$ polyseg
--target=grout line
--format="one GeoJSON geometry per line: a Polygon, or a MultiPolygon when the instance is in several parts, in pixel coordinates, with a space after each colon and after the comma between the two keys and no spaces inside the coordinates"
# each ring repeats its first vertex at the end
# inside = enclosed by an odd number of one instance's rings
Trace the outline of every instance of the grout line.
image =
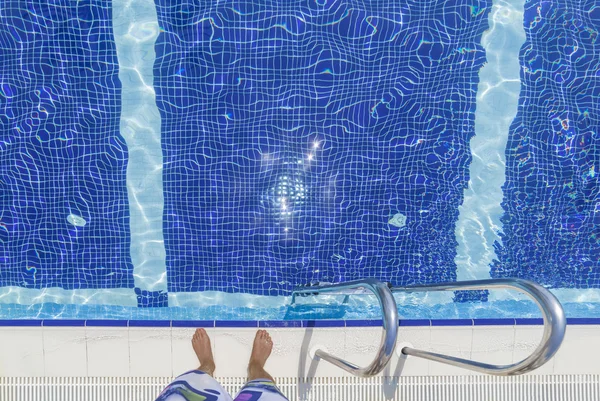
{"type": "Polygon", "coordinates": [[[87,327],[84,326],[84,332],[85,344],[85,348],[86,358],[85,356],[86,364],[85,362],[86,368],[86,377],[89,377],[89,362],[88,343],[88,331],[87,327]]]}
{"type": "Polygon", "coordinates": [[[43,364],[43,368],[44,376],[47,376],[46,367],[46,352],[45,333],[45,329],[42,320],[42,325],[40,326],[42,331],[42,344],[43,364]]]}
{"type": "Polygon", "coordinates": [[[473,357],[474,339],[475,335],[474,330],[474,326],[471,326],[471,342],[469,355],[469,359],[472,359],[473,357]]]}
{"type": "Polygon", "coordinates": [[[127,339],[128,359],[128,377],[131,377],[131,347],[130,330],[131,330],[129,326],[127,328],[127,339]]]}
{"type": "Polygon", "coordinates": [[[174,366],[173,359],[174,361],[173,344],[173,332],[172,323],[169,328],[170,342],[170,373],[172,377],[175,377],[174,366]]]}

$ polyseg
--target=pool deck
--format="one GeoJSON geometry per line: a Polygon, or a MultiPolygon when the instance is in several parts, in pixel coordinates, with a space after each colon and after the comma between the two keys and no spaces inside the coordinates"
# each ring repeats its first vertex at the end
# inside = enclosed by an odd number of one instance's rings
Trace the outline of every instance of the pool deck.
{"type": "MultiPolygon", "coordinates": [[[[273,337],[275,347],[266,367],[276,377],[345,377],[347,373],[324,361],[310,357],[316,349],[321,348],[359,365],[368,365],[374,356],[380,341],[382,330],[377,321],[337,321],[243,322],[209,321],[200,322],[162,321],[80,321],[42,320],[5,321],[0,321],[0,376],[11,377],[173,377],[196,367],[197,362],[191,348],[190,339],[195,327],[206,327],[211,338],[217,366],[216,375],[223,377],[244,377],[254,334],[259,326],[267,328],[273,337]]],[[[397,376],[479,375],[474,372],[421,359],[399,355],[402,346],[407,346],[491,363],[508,364],[522,360],[534,350],[542,337],[542,327],[536,319],[525,320],[497,319],[488,321],[463,319],[460,325],[447,321],[401,321],[398,333],[398,345],[390,363],[381,375],[397,376]]],[[[600,325],[595,320],[584,319],[580,321],[570,319],[562,347],[551,360],[531,374],[600,374],[600,348],[589,345],[600,343],[600,325]]]]}

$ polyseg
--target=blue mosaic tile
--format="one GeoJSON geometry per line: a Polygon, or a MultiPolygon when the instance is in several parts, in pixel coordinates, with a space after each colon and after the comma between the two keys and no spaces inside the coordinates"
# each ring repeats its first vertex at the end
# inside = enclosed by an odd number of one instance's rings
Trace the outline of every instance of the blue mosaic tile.
{"type": "Polygon", "coordinates": [[[600,175],[598,170],[600,165],[600,85],[598,63],[598,33],[600,29],[600,19],[597,0],[558,0],[551,3],[542,1],[526,1],[524,20],[526,41],[520,52],[521,76],[521,92],[517,115],[511,126],[506,151],[506,180],[504,193],[501,242],[495,244],[498,259],[492,264],[492,277],[516,277],[527,278],[554,288],[600,288],[600,175]]]}
{"type": "Polygon", "coordinates": [[[142,290],[139,288],[135,288],[134,290],[137,298],[138,306],[143,308],[152,307],[168,307],[168,293],[163,291],[152,291],[142,290]]]}
{"type": "Polygon", "coordinates": [[[59,287],[67,289],[98,288],[133,288],[132,266],[129,253],[130,243],[128,197],[126,187],[127,147],[119,132],[121,104],[121,84],[118,77],[117,55],[112,31],[111,0],[73,2],[65,0],[51,1],[25,0],[16,2],[3,2],[0,18],[0,173],[0,286],[18,286],[32,288],[59,287]]]}
{"type": "Polygon", "coordinates": [[[462,290],[458,291],[454,291],[454,296],[453,298],[454,302],[464,303],[467,302],[487,302],[489,294],[489,290],[462,290]]]}
{"type": "Polygon", "coordinates": [[[474,111],[479,69],[486,60],[480,39],[487,26],[492,0],[476,0],[467,4],[443,0],[395,2],[376,0],[361,3],[284,0],[276,3],[245,0],[233,2],[197,1],[182,8],[169,0],[155,0],[161,31],[157,39],[154,78],[156,97],[162,120],[164,163],[164,232],[169,292],[214,290],[272,295],[288,294],[298,284],[345,281],[370,276],[399,285],[456,280],[456,248],[455,223],[467,184],[470,159],[469,140],[474,134],[474,111]]]}

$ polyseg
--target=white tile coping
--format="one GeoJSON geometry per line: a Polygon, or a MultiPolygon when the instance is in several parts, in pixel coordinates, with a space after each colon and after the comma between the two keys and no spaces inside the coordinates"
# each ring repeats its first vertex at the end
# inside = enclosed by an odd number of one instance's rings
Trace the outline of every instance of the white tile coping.
{"type": "MultiPolygon", "coordinates": [[[[0,377],[38,377],[42,376],[81,377],[173,377],[198,366],[189,341],[194,330],[190,328],[92,327],[0,327],[0,377]]],[[[371,363],[379,344],[382,329],[378,327],[350,327],[346,328],[268,328],[274,342],[274,350],[265,368],[276,377],[346,377],[348,373],[324,361],[310,358],[311,350],[321,348],[359,365],[371,363]]],[[[409,344],[417,348],[494,363],[507,364],[523,359],[539,344],[543,326],[464,326],[436,327],[399,327],[398,344],[409,344]]],[[[584,325],[569,325],[561,349],[548,363],[530,374],[600,374],[600,346],[600,326],[584,325]]],[[[246,373],[246,367],[256,328],[207,328],[212,344],[217,367],[216,375],[222,377],[243,377],[246,373]]],[[[409,356],[396,352],[381,376],[403,376],[478,375],[470,371],[409,356]]]]}

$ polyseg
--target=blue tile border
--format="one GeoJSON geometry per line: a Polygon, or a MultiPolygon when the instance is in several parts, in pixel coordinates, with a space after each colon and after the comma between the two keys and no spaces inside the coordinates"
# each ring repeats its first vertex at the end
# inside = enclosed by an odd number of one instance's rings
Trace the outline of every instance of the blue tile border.
{"type": "Polygon", "coordinates": [[[131,327],[171,327],[171,321],[149,320],[131,320],[129,321],[128,322],[128,326],[131,327]]]}
{"type": "MultiPolygon", "coordinates": [[[[159,327],[192,328],[202,327],[207,328],[303,328],[313,327],[317,328],[334,327],[382,327],[382,320],[377,319],[333,320],[265,320],[261,321],[195,320],[176,320],[172,321],[160,320],[121,320],[99,319],[82,320],[66,319],[0,319],[0,327],[126,327],[159,327]]],[[[500,318],[493,319],[399,319],[398,323],[400,327],[463,326],[503,326],[526,325],[543,325],[543,318],[500,318]]],[[[567,318],[567,325],[600,325],[600,318],[567,318]]]]}
{"type": "Polygon", "coordinates": [[[86,320],[84,324],[88,327],[128,327],[128,321],[122,320],[103,320],[100,319],[96,320],[86,320]]]}
{"type": "Polygon", "coordinates": [[[515,320],[515,324],[518,325],[543,325],[543,323],[544,323],[542,318],[516,318],[515,320]]]}
{"type": "Polygon", "coordinates": [[[504,318],[496,319],[490,319],[487,318],[483,319],[473,319],[474,325],[475,326],[514,326],[516,323],[515,319],[504,318]]]}
{"type": "Polygon", "coordinates": [[[426,327],[431,326],[431,320],[423,319],[400,319],[399,322],[399,326],[404,327],[412,327],[426,327]]]}
{"type": "Polygon", "coordinates": [[[226,328],[226,327],[233,328],[243,328],[247,327],[254,328],[258,328],[258,321],[230,321],[216,320],[215,323],[215,327],[217,328],[221,327],[226,328]]]}
{"type": "Polygon", "coordinates": [[[85,327],[85,320],[68,320],[52,319],[42,320],[42,326],[47,327],[85,327]]]}
{"type": "Polygon", "coordinates": [[[432,327],[437,326],[473,326],[474,322],[473,323],[473,319],[437,319],[435,320],[431,320],[431,325],[432,327]]]}
{"type": "Polygon", "coordinates": [[[273,320],[267,320],[265,321],[261,321],[257,322],[259,323],[258,327],[263,328],[270,328],[268,327],[277,328],[298,328],[302,327],[302,321],[298,320],[281,321],[273,320]]]}
{"type": "Polygon", "coordinates": [[[383,321],[381,319],[377,320],[346,320],[346,327],[380,327],[383,325],[383,321]]]}
{"type": "Polygon", "coordinates": [[[41,327],[42,325],[43,320],[28,320],[22,319],[24,320],[0,320],[0,327],[41,327]]]}
{"type": "Polygon", "coordinates": [[[171,321],[171,327],[176,328],[214,328],[215,326],[215,321],[210,320],[192,321],[179,320],[177,321],[171,321]]]}
{"type": "Polygon", "coordinates": [[[336,327],[346,327],[346,321],[344,320],[302,320],[302,327],[309,328],[315,328],[336,327]]]}
{"type": "Polygon", "coordinates": [[[600,318],[567,318],[567,324],[570,325],[600,325],[600,318]]]}

